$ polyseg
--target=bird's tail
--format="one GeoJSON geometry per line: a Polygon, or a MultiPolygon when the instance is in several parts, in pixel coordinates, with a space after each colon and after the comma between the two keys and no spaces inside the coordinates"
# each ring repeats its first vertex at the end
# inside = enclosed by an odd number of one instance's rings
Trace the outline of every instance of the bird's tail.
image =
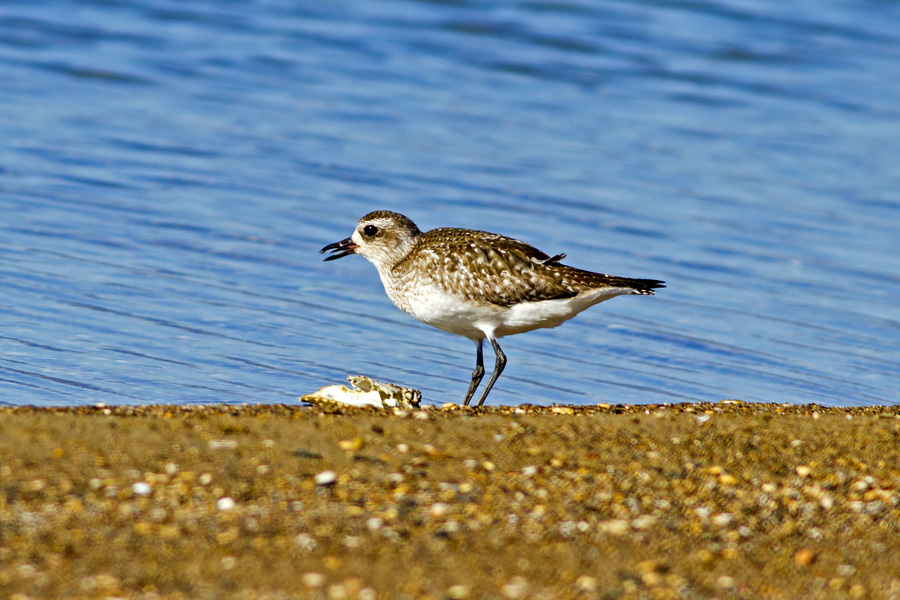
{"type": "Polygon", "coordinates": [[[660,280],[617,277],[615,283],[610,282],[618,287],[626,287],[632,289],[634,294],[647,295],[654,295],[656,289],[665,288],[665,282],[660,280]]]}

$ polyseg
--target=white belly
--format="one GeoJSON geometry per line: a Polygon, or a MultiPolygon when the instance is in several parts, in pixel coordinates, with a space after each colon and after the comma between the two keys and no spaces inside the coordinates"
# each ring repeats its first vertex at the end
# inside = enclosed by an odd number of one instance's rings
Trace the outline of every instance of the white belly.
{"type": "Polygon", "coordinates": [[[618,295],[633,293],[629,288],[608,288],[584,293],[572,298],[520,303],[507,308],[472,302],[447,292],[436,286],[419,287],[417,294],[406,292],[399,294],[387,290],[392,301],[400,308],[418,320],[442,330],[476,340],[490,336],[501,337],[522,333],[536,329],[556,327],[593,305],[618,295]]]}

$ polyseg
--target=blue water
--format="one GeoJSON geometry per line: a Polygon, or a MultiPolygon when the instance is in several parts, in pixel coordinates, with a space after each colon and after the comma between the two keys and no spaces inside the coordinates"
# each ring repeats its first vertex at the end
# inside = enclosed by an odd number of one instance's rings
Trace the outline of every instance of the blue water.
{"type": "Polygon", "coordinates": [[[389,304],[373,267],[358,256],[323,264],[318,248],[349,235],[360,215],[381,208],[404,212],[422,227],[457,226],[494,230],[523,239],[552,254],[566,251],[569,264],[618,275],[664,279],[669,286],[656,297],[623,297],[596,307],[561,327],[502,340],[510,364],[491,396],[490,404],[715,401],[725,399],[835,405],[892,404],[900,400],[900,3],[865,0],[777,2],[773,0],[673,1],[444,1],[356,0],[351,2],[116,0],[4,0],[0,13],[0,403],[72,406],[93,403],[295,402],[296,396],[359,373],[420,388],[429,403],[461,400],[475,359],[472,342],[421,325],[389,304]]]}

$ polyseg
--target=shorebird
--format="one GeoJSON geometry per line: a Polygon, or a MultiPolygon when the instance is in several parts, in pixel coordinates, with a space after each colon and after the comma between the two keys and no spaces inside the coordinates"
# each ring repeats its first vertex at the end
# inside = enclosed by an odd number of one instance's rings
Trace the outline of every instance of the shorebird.
{"type": "Polygon", "coordinates": [[[508,361],[497,342],[499,338],[543,328],[555,327],[594,305],[619,295],[653,295],[655,289],[665,287],[660,280],[626,278],[587,271],[562,264],[565,254],[549,255],[519,240],[489,232],[457,228],[440,228],[422,232],[407,216],[391,211],[374,211],[362,217],[350,237],[326,246],[319,253],[331,252],[328,261],[354,254],[362,255],[376,267],[388,297],[397,307],[423,323],[472,340],[477,348],[476,365],[463,403],[468,406],[484,375],[483,340],[489,340],[496,357],[494,369],[476,405],[481,407],[508,361]]]}

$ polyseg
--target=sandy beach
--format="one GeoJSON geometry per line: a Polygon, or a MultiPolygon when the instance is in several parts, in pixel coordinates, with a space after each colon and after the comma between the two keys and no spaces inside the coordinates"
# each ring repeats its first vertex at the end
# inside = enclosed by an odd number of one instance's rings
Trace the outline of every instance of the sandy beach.
{"type": "Polygon", "coordinates": [[[837,408],[726,402],[715,404],[461,409],[455,406],[410,411],[258,405],[49,408],[0,409],[0,598],[317,598],[338,599],[591,598],[900,598],[900,407],[837,408]]]}

